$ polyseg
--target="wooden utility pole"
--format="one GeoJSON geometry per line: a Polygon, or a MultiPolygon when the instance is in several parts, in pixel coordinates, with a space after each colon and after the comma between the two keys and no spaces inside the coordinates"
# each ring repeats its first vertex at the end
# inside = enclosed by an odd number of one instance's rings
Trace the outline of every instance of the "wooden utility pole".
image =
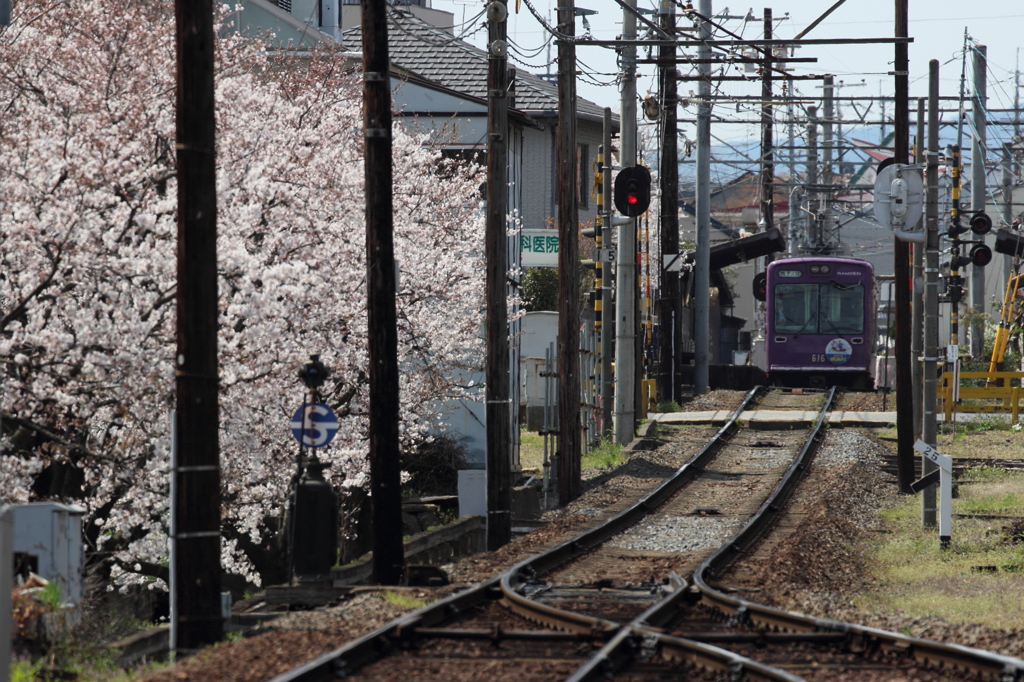
{"type": "MultiPolygon", "coordinates": [[[[660,162],[661,207],[660,214],[660,250],[662,255],[679,256],[678,179],[677,85],[676,48],[671,44],[664,44],[659,47],[662,108],[662,148],[660,162]]],[[[678,270],[667,271],[661,263],[661,299],[659,308],[660,344],[659,352],[658,401],[675,401],[679,399],[677,377],[681,376],[679,364],[682,327],[678,270]]],[[[675,36],[676,20],[673,3],[661,3],[668,10],[660,16],[660,27],[669,35],[675,36]]]]}
{"type": "MultiPolygon", "coordinates": [[[[558,368],[558,385],[559,443],[557,468],[559,503],[564,506],[579,496],[581,484],[581,435],[579,365],[579,289],[578,206],[579,186],[577,168],[576,120],[575,44],[561,37],[558,41],[558,93],[557,192],[559,243],[558,269],[559,273],[558,368]]],[[[575,14],[574,0],[563,0],[558,7],[558,32],[564,36],[574,36],[575,14]]]]}
{"type": "MultiPolygon", "coordinates": [[[[773,47],[765,47],[762,78],[762,122],[761,179],[761,213],[765,231],[774,228],[774,167],[773,144],[772,65],[773,47]]],[[[764,8],[764,40],[771,40],[773,35],[773,16],[771,8],[764,8]]]]}
{"type": "MultiPolygon", "coordinates": [[[[915,475],[913,378],[911,368],[911,328],[910,251],[908,242],[894,238],[895,336],[895,346],[897,393],[896,397],[898,474],[900,491],[907,493],[915,475]]],[[[907,43],[897,42],[895,48],[894,162],[898,164],[907,164],[909,160],[909,64],[907,43]]],[[[895,37],[908,37],[908,0],[895,0],[895,37]]]]}
{"type": "Polygon", "coordinates": [[[392,123],[389,68],[387,20],[388,7],[385,0],[361,0],[363,58],[365,217],[366,221],[369,388],[369,449],[373,535],[373,579],[379,584],[394,585],[402,582],[404,570],[404,552],[402,537],[399,447],[399,383],[397,357],[396,287],[392,207],[392,123]]]}
{"type": "Polygon", "coordinates": [[[218,326],[217,237],[213,10],[211,0],[175,0],[177,49],[176,142],[178,197],[176,412],[176,457],[172,473],[175,498],[172,502],[173,580],[176,650],[188,653],[221,640],[224,632],[220,606],[221,566],[218,376],[217,335],[218,326]]]}
{"type": "Polygon", "coordinates": [[[486,399],[487,517],[487,550],[493,551],[508,543],[511,538],[510,446],[511,448],[507,285],[508,110],[507,63],[507,10],[504,0],[494,0],[489,8],[488,65],[488,138],[486,232],[486,293],[487,303],[486,326],[487,360],[485,393],[486,399]]]}

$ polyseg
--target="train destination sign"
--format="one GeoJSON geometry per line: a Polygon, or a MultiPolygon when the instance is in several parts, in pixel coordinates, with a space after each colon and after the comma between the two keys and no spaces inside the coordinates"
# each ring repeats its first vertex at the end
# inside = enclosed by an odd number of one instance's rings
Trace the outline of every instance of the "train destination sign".
{"type": "Polygon", "coordinates": [[[293,436],[302,445],[312,448],[327,446],[334,438],[339,428],[337,417],[328,406],[320,403],[307,403],[297,410],[293,416],[290,425],[293,436]]]}

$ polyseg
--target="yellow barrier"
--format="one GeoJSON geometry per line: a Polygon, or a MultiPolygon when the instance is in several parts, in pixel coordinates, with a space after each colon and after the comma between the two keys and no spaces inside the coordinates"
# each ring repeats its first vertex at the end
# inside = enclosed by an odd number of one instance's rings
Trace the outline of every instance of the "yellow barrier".
{"type": "Polygon", "coordinates": [[[657,397],[656,380],[652,379],[646,379],[641,381],[641,413],[638,419],[647,419],[648,413],[655,410],[657,406],[657,397]]]}
{"type": "Polygon", "coordinates": [[[1017,423],[1020,410],[1020,400],[1024,393],[1020,385],[1024,372],[960,372],[959,402],[953,401],[953,375],[948,371],[941,375],[938,390],[939,409],[943,410],[947,423],[951,420],[954,412],[986,413],[1010,411],[1013,422],[1017,423]],[[988,385],[979,387],[962,386],[964,379],[985,379],[987,383],[993,384],[1002,380],[1003,386],[988,385]],[[964,405],[963,400],[1000,400],[1000,405],[964,405]],[[1012,385],[1016,379],[1017,386],[1012,385]]]}

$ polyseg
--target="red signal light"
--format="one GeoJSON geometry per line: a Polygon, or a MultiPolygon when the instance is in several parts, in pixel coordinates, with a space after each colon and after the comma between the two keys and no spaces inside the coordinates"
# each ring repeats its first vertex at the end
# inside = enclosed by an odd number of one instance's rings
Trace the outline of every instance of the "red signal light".
{"type": "Polygon", "coordinates": [[[631,205],[636,205],[639,201],[639,197],[635,194],[631,193],[626,196],[627,203],[631,205]]]}

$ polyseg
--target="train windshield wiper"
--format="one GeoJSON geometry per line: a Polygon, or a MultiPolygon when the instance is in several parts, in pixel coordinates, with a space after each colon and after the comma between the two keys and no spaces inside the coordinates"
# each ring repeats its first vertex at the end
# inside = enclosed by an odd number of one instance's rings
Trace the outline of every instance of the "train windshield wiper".
{"type": "Polygon", "coordinates": [[[810,315],[802,327],[793,335],[796,337],[805,332],[813,321],[815,316],[810,315]]]}
{"type": "Polygon", "coordinates": [[[831,318],[826,317],[822,319],[823,322],[828,324],[828,326],[832,328],[833,333],[838,334],[844,334],[837,327],[831,318]]]}

